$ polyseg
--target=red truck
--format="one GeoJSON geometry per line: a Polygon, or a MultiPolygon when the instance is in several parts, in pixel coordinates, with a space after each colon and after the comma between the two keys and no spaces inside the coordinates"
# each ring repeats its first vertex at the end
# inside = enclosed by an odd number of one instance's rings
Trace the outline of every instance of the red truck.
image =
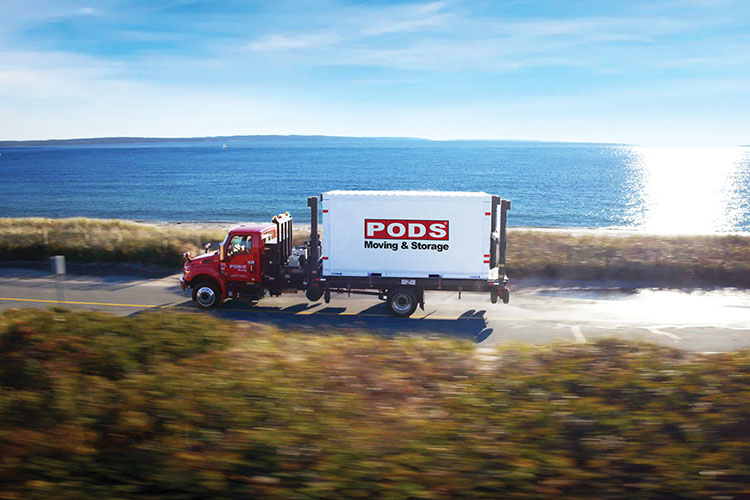
{"type": "Polygon", "coordinates": [[[418,307],[424,308],[424,291],[429,290],[449,290],[461,292],[489,292],[491,303],[510,301],[505,270],[507,212],[511,202],[485,193],[362,191],[332,191],[307,200],[311,213],[311,238],[302,246],[292,247],[293,223],[289,213],[277,215],[269,224],[248,224],[230,229],[218,250],[195,257],[185,254],[184,273],[180,280],[183,290],[192,287],[192,297],[199,308],[210,309],[229,299],[256,302],[266,295],[277,296],[287,290],[304,291],[308,300],[330,302],[331,293],[369,294],[386,301],[391,315],[408,318],[418,307]],[[319,212],[323,215],[325,242],[321,242],[318,226],[319,212]]]}

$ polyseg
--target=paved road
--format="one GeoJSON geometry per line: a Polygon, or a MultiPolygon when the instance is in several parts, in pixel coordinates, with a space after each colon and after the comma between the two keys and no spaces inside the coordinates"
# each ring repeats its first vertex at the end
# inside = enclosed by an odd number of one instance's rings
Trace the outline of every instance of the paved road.
{"type": "MultiPolygon", "coordinates": [[[[658,343],[690,350],[713,352],[750,348],[750,291],[722,290],[684,292],[675,290],[627,289],[516,282],[509,305],[492,305],[484,295],[464,294],[460,302],[456,293],[427,292],[425,311],[418,310],[410,320],[388,317],[383,303],[369,296],[334,296],[330,304],[307,302],[301,293],[266,299],[251,308],[242,303],[227,303],[212,313],[223,318],[260,322],[306,330],[365,330],[386,335],[405,334],[433,335],[469,339],[484,347],[505,343],[588,342],[601,337],[617,337],[658,343]]],[[[0,309],[12,307],[48,307],[59,303],[70,308],[87,308],[127,315],[158,306],[194,309],[188,293],[180,290],[177,276],[155,279],[111,276],[105,277],[67,277],[60,287],[54,278],[41,272],[7,269],[0,269],[0,309]]]]}

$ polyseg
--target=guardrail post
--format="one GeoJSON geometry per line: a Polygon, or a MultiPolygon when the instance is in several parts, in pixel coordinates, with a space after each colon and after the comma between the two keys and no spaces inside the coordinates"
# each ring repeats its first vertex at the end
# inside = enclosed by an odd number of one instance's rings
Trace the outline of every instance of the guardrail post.
{"type": "Polygon", "coordinates": [[[50,257],[51,271],[55,275],[56,281],[55,288],[56,286],[57,302],[64,302],[64,277],[66,272],[65,257],[61,254],[56,256],[50,257]]]}

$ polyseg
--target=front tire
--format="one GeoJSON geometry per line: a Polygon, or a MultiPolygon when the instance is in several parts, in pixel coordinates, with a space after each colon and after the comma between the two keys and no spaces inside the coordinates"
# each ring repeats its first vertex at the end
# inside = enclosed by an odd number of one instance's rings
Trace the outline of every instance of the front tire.
{"type": "Polygon", "coordinates": [[[388,309],[391,315],[404,318],[411,316],[415,312],[417,305],[417,301],[416,294],[410,290],[399,289],[401,290],[395,290],[388,294],[387,303],[388,309]]]}
{"type": "Polygon", "coordinates": [[[207,282],[202,282],[193,287],[192,297],[197,306],[202,309],[211,309],[216,307],[221,301],[221,293],[219,288],[215,283],[207,282]]]}

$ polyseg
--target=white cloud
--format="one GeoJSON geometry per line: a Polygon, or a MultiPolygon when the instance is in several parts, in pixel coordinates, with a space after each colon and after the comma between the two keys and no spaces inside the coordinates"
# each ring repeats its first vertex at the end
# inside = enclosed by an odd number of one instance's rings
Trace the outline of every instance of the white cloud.
{"type": "Polygon", "coordinates": [[[515,20],[495,19],[484,22],[478,21],[479,27],[483,25],[482,31],[501,34],[539,38],[561,36],[573,37],[584,40],[604,41],[615,40],[638,40],[664,34],[679,32],[685,32],[708,22],[704,20],[699,21],[664,17],[637,17],[585,17],[561,19],[527,19],[515,20]]]}
{"type": "Polygon", "coordinates": [[[658,44],[663,36],[678,33],[688,33],[712,21],[708,20],[675,19],[663,17],[585,17],[565,19],[521,19],[461,17],[456,13],[447,11],[447,5],[443,1],[416,5],[388,7],[375,11],[364,8],[346,11],[325,31],[289,34],[270,34],[245,46],[249,51],[296,51],[295,64],[356,66],[371,65],[386,68],[449,71],[508,71],[526,67],[585,67],[608,74],[619,60],[603,59],[595,52],[597,47],[611,48],[617,57],[629,48],[658,44]],[[324,52],[313,50],[326,47],[324,52]]]}
{"type": "Polygon", "coordinates": [[[245,49],[255,52],[274,51],[299,51],[335,45],[344,42],[355,42],[372,37],[398,33],[412,33],[444,25],[452,16],[442,10],[447,6],[444,1],[411,5],[381,6],[377,8],[363,7],[344,9],[335,13],[335,18],[326,20],[332,27],[325,30],[317,30],[299,33],[278,33],[268,34],[245,45],[245,49]]]}
{"type": "Polygon", "coordinates": [[[362,35],[369,36],[403,32],[411,32],[441,26],[451,19],[452,15],[442,11],[446,6],[445,2],[434,2],[405,7],[399,6],[388,8],[381,8],[376,11],[366,13],[363,17],[368,21],[359,29],[362,35]]]}
{"type": "Polygon", "coordinates": [[[244,47],[248,50],[257,52],[272,51],[312,49],[335,44],[343,41],[343,37],[334,33],[328,32],[316,32],[318,33],[295,34],[278,34],[268,35],[254,42],[249,43],[244,47]]]}
{"type": "Polygon", "coordinates": [[[723,8],[729,6],[735,2],[732,0],[685,0],[685,4],[696,6],[708,8],[723,8]]]}
{"type": "MultiPolygon", "coordinates": [[[[153,23],[114,23],[105,40],[113,45],[125,42],[170,42],[168,52],[160,49],[165,43],[139,44],[150,51],[98,57],[61,52],[10,51],[12,46],[22,47],[25,39],[8,37],[15,46],[0,41],[0,129],[0,139],[128,135],[176,136],[256,133],[412,136],[439,138],[494,138],[592,140],[639,142],[650,134],[679,133],[700,140],[701,134],[726,135],[728,141],[747,134],[747,98],[750,82],[740,79],[749,60],[745,33],[716,36],[716,15],[653,17],[504,18],[478,15],[471,3],[432,3],[339,7],[311,12],[302,25],[271,18],[267,25],[247,27],[242,16],[221,21],[222,33],[214,33],[215,21],[159,24],[159,30],[147,30],[153,23]],[[528,67],[573,67],[602,72],[609,69],[631,77],[625,80],[602,78],[595,84],[560,86],[551,70],[527,92],[511,72],[528,67]],[[340,65],[341,71],[297,71],[301,66],[340,65]],[[703,82],[681,77],[695,66],[707,78],[703,82]],[[421,98],[421,90],[427,79],[421,71],[454,73],[430,79],[421,98]],[[696,32],[697,41],[667,35],[696,32]],[[683,68],[670,79],[653,76],[667,74],[675,67],[683,68]],[[703,117],[714,118],[715,131],[708,130],[703,117]],[[264,30],[247,44],[247,31],[264,30]],[[644,75],[641,86],[631,76],[644,75]],[[725,74],[707,74],[703,67],[725,74]],[[298,75],[313,75],[311,83],[298,75]],[[701,106],[705,114],[691,112],[701,106]],[[727,103],[736,97],[736,107],[727,103]]],[[[104,0],[86,8],[71,0],[61,0],[57,7],[50,11],[15,16],[0,34],[39,24],[56,16],[108,14],[108,22],[132,14],[104,0]]]]}
{"type": "Polygon", "coordinates": [[[57,51],[44,52],[22,51],[0,52],[0,96],[15,98],[49,99],[85,96],[90,82],[105,81],[114,81],[122,68],[120,64],[102,61],[88,57],[57,51]]]}

